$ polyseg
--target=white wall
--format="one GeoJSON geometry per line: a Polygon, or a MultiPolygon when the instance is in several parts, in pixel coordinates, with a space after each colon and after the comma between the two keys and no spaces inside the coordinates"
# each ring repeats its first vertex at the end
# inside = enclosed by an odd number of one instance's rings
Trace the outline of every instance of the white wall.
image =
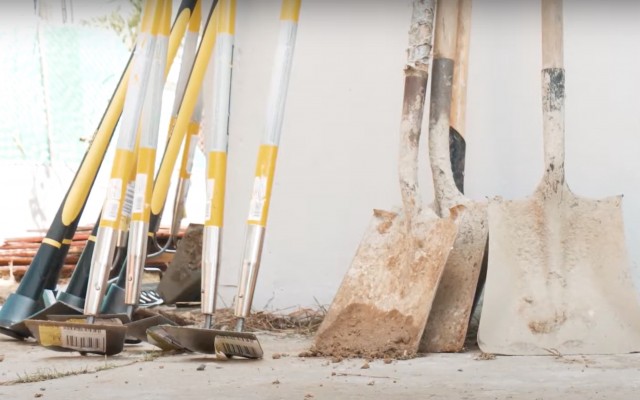
{"type": "MultiPolygon", "coordinates": [[[[407,31],[411,9],[410,1],[370,1],[304,0],[265,247],[254,307],[278,309],[299,305],[330,304],[370,218],[372,208],[390,209],[400,204],[396,175],[397,149],[407,31]]],[[[567,170],[569,186],[578,194],[595,198],[623,193],[627,240],[635,280],[640,284],[640,251],[636,245],[640,237],[640,192],[639,177],[640,121],[639,117],[640,59],[636,50],[640,37],[640,4],[622,1],[595,2],[565,1],[565,57],[567,73],[567,170]]],[[[539,5],[538,1],[476,0],[473,15],[467,127],[467,194],[476,200],[495,195],[520,199],[532,193],[542,173],[542,133],[540,95],[540,48],[539,5]]],[[[235,286],[241,261],[244,229],[256,153],[261,134],[268,85],[277,34],[279,6],[276,0],[239,0],[233,89],[227,202],[222,284],[235,286]]],[[[200,158],[189,206],[189,221],[200,222],[203,215],[203,162],[200,158]]],[[[426,151],[422,152],[423,191],[425,202],[432,198],[426,151]]],[[[18,206],[13,199],[13,209],[1,208],[0,215],[10,221],[18,206]]],[[[229,302],[234,293],[232,287],[224,286],[225,301],[229,302]]],[[[86,222],[91,222],[97,213],[88,210],[86,222]]]]}

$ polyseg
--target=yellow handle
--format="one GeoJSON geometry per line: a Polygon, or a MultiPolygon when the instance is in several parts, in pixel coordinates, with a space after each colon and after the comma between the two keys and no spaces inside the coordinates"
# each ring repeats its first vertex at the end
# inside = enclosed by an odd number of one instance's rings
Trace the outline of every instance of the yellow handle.
{"type": "Polygon", "coordinates": [[[156,216],[160,213],[165,203],[173,167],[175,163],[187,129],[188,124],[195,108],[198,97],[202,84],[215,43],[217,37],[215,20],[212,17],[214,10],[211,11],[208,18],[208,23],[203,36],[190,77],[176,121],[172,134],[166,149],[164,157],[168,161],[162,163],[156,179],[151,202],[151,210],[156,216]]]}
{"type": "Polygon", "coordinates": [[[217,17],[218,30],[216,31],[219,33],[224,33],[234,35],[235,33],[236,7],[237,0],[220,0],[220,8],[217,17]]]}
{"type": "MultiPolygon", "coordinates": [[[[118,120],[122,112],[132,64],[131,61],[125,71],[120,82],[117,87],[107,108],[89,149],[81,165],[66,199],[62,214],[62,221],[63,225],[69,225],[78,217],[87,198],[94,179],[97,173],[118,120]]],[[[186,30],[190,15],[189,9],[185,9],[176,19],[174,27],[170,34],[169,47],[165,77],[169,71],[186,30]]]]}
{"type": "Polygon", "coordinates": [[[250,210],[248,220],[248,224],[257,225],[266,227],[270,203],[278,151],[278,147],[273,145],[261,145],[259,151],[255,173],[254,184],[250,206],[250,210]]]}
{"type": "Polygon", "coordinates": [[[223,227],[224,205],[226,186],[226,174],[227,156],[226,152],[213,151],[208,154],[207,189],[207,205],[208,209],[206,215],[205,226],[223,227]]]}
{"type": "Polygon", "coordinates": [[[280,20],[288,20],[298,22],[301,5],[301,0],[283,0],[282,2],[280,20]]]}

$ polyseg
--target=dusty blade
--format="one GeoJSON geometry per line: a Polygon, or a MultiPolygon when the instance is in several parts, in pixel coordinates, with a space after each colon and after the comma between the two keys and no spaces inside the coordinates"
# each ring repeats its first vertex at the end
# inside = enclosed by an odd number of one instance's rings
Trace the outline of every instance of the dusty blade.
{"type": "Polygon", "coordinates": [[[427,322],[424,334],[419,347],[420,352],[459,352],[463,350],[478,281],[487,241],[488,230],[487,203],[472,202],[466,205],[465,213],[460,219],[457,237],[446,263],[427,322]]]}
{"type": "Polygon", "coordinates": [[[316,336],[315,349],[320,354],[347,357],[410,357],[416,354],[441,274],[457,233],[456,212],[452,212],[453,217],[441,219],[434,215],[419,214],[414,217],[412,228],[407,231],[405,215],[376,210],[372,221],[332,304],[316,336]]]}
{"type": "Polygon", "coordinates": [[[245,332],[225,331],[200,328],[194,327],[162,326],[166,333],[178,344],[188,350],[194,352],[208,354],[224,353],[227,357],[234,356],[248,358],[262,358],[263,352],[257,338],[254,334],[245,332]]]}
{"type": "Polygon", "coordinates": [[[158,347],[164,351],[190,351],[184,347],[174,338],[167,332],[165,328],[173,325],[156,325],[148,328],[146,332],[147,336],[147,342],[158,347]]]}
{"type": "Polygon", "coordinates": [[[147,330],[153,326],[162,325],[176,325],[176,323],[168,318],[161,315],[156,315],[130,322],[126,324],[127,330],[127,337],[131,337],[143,341],[148,341],[147,330]]]}
{"type": "Polygon", "coordinates": [[[66,322],[62,321],[32,320],[25,321],[26,325],[39,344],[52,350],[61,351],[77,351],[83,353],[91,353],[103,355],[114,355],[123,351],[126,327],[112,320],[104,320],[98,319],[95,324],[87,324],[82,320],[66,322]]]}
{"type": "Polygon", "coordinates": [[[490,237],[489,267],[478,337],[480,348],[486,353],[524,355],[545,355],[551,352],[563,354],[610,354],[640,351],[640,309],[629,273],[629,263],[625,243],[621,205],[621,197],[593,200],[578,198],[565,187],[558,188],[558,194],[538,191],[534,196],[522,201],[493,200],[489,205],[490,237]]]}

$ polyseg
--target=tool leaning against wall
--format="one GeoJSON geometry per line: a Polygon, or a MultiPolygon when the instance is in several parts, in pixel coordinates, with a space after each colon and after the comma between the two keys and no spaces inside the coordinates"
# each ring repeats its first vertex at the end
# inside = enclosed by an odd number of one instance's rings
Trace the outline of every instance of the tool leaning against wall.
{"type": "MultiPolygon", "coordinates": [[[[404,207],[400,213],[374,209],[374,218],[367,229],[349,269],[317,333],[313,351],[319,354],[346,357],[354,356],[378,358],[386,357],[399,358],[411,357],[416,354],[447,257],[458,232],[457,221],[463,211],[462,207],[455,206],[446,218],[441,218],[431,209],[422,205],[418,183],[418,156],[433,37],[434,13],[441,19],[447,18],[446,22],[436,25],[435,40],[452,30],[454,36],[457,19],[457,1],[439,1],[436,13],[434,0],[415,0],[409,34],[408,60],[404,70],[405,79],[402,117],[400,129],[399,180],[404,207]]],[[[439,156],[449,157],[449,150],[439,156]]]]}
{"type": "MultiPolygon", "coordinates": [[[[132,54],[96,130],[90,145],[50,227],[28,270],[15,293],[11,294],[0,311],[0,333],[20,339],[31,335],[22,322],[26,319],[37,314],[40,319],[50,312],[44,312],[42,299],[45,289],[54,290],[57,284],[59,272],[90,192],[110,142],[123,109],[126,91],[132,66],[132,54]]],[[[173,62],[180,42],[185,33],[190,16],[196,4],[196,0],[182,0],[171,31],[168,58],[169,65],[173,62]]],[[[73,313],[77,300],[66,308],[64,302],[56,303],[56,309],[49,311],[59,313],[73,313]]],[[[85,258],[91,259],[93,248],[84,249],[85,258]]]]}
{"type": "MultiPolygon", "coordinates": [[[[169,36],[169,29],[171,14],[171,0],[147,0],[144,7],[140,33],[137,40],[130,80],[127,90],[116,150],[105,201],[97,232],[95,248],[92,258],[84,310],[85,321],[81,318],[73,318],[66,321],[43,321],[27,320],[26,325],[41,345],[56,349],[60,348],[102,354],[116,354],[123,350],[126,328],[118,318],[100,318],[99,308],[105,293],[110,269],[112,265],[115,247],[115,240],[123,218],[127,218],[127,213],[131,212],[133,189],[131,179],[136,167],[136,149],[140,147],[146,124],[153,126],[154,115],[159,114],[159,104],[149,97],[149,93],[157,93],[162,90],[169,36]],[[142,125],[142,136],[138,133],[142,125]],[[141,121],[141,117],[147,118],[147,121],[141,121]],[[151,81],[152,74],[156,79],[151,81]]],[[[127,286],[136,283],[127,281],[127,286]]]]}
{"type": "Polygon", "coordinates": [[[436,294],[420,346],[420,352],[458,352],[463,350],[487,240],[488,227],[486,202],[472,201],[460,192],[454,178],[450,160],[450,126],[457,127],[461,137],[464,138],[464,111],[466,62],[457,62],[457,71],[454,66],[457,59],[466,60],[468,48],[468,36],[471,13],[471,0],[459,0],[460,7],[458,15],[458,28],[454,35],[437,35],[434,50],[433,73],[429,133],[429,145],[437,211],[442,216],[443,211],[460,204],[464,204],[465,212],[458,223],[458,234],[448,257],[436,294]],[[455,105],[454,110],[455,120],[451,119],[451,105],[455,105]]]}
{"type": "Polygon", "coordinates": [[[479,347],[486,353],[518,355],[581,354],[610,354],[636,352],[640,349],[640,311],[629,269],[629,263],[625,242],[621,204],[623,196],[615,196],[599,200],[581,198],[572,193],[566,183],[565,170],[564,114],[565,110],[565,71],[563,65],[563,13],[561,0],[542,0],[542,97],[544,148],[544,175],[534,194],[527,199],[507,201],[500,198],[491,199],[489,206],[490,246],[488,272],[478,336],[479,347]]]}

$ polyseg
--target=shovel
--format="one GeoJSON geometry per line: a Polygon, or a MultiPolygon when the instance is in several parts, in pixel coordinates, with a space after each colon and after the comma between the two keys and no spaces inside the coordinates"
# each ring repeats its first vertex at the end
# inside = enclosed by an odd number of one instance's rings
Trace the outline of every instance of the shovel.
{"type": "Polygon", "coordinates": [[[227,154],[232,62],[236,7],[236,0],[221,0],[219,10],[216,14],[217,33],[213,63],[208,72],[212,74],[213,94],[212,105],[212,121],[205,126],[204,132],[207,157],[207,191],[205,225],[203,230],[201,296],[202,313],[205,318],[203,327],[173,326],[163,325],[152,330],[148,336],[160,347],[164,349],[172,348],[207,354],[216,354],[215,344],[219,337],[241,344],[227,352],[226,356],[239,356],[249,358],[260,358],[264,354],[255,334],[214,330],[214,321],[220,261],[221,237],[223,221],[226,178],[226,162],[227,154]]]}
{"type": "MultiPolygon", "coordinates": [[[[0,333],[16,338],[23,338],[29,335],[20,323],[43,308],[40,300],[48,280],[57,282],[57,277],[88,196],[105,154],[124,104],[125,94],[132,66],[132,55],[105,112],[69,189],[31,265],[15,293],[10,296],[0,311],[0,333]]],[[[188,19],[195,5],[195,0],[182,0],[171,34],[168,59],[169,64],[173,62],[181,40],[187,27],[188,19]]]]}
{"type": "MultiPolygon", "coordinates": [[[[153,190],[151,203],[150,232],[154,233],[150,244],[149,259],[165,252],[175,252],[181,223],[185,213],[184,208],[188,192],[197,135],[199,134],[202,111],[202,92],[199,97],[188,125],[180,168],[171,223],[170,235],[165,245],[161,247],[157,242],[155,233],[159,228],[169,186],[169,182],[155,182],[153,190]]],[[[173,132],[196,56],[202,18],[202,1],[197,1],[189,22],[189,27],[185,35],[182,53],[182,60],[176,87],[172,112],[168,129],[167,141],[173,132]]],[[[165,162],[164,156],[161,163],[165,162]]],[[[174,169],[173,165],[168,169],[174,169]]]]}
{"type": "MultiPolygon", "coordinates": [[[[282,0],[280,18],[280,30],[267,104],[265,128],[258,154],[250,202],[240,278],[235,307],[236,333],[244,332],[244,323],[250,312],[260,266],[275,173],[276,163],[281,136],[289,81],[295,47],[301,4],[301,0],[282,0]]],[[[231,336],[217,336],[215,343],[216,351],[226,354],[232,354],[236,349],[247,350],[247,340],[237,340],[231,336]]]]}
{"type": "Polygon", "coordinates": [[[640,350],[640,310],[629,272],[629,262],[625,244],[621,205],[622,195],[598,200],[585,199],[574,195],[566,184],[564,165],[564,126],[565,72],[563,66],[563,41],[562,2],[558,0],[542,0],[542,97],[545,171],[542,180],[534,194],[525,200],[506,201],[499,198],[491,200],[489,207],[490,235],[489,266],[478,336],[478,343],[483,352],[512,355],[584,354],[607,354],[635,352],[640,350]]]}
{"type": "MultiPolygon", "coordinates": [[[[140,34],[135,51],[130,81],[127,90],[114,162],[99,225],[97,231],[95,248],[92,257],[84,310],[85,320],[57,321],[51,324],[40,323],[27,324],[34,337],[48,337],[42,332],[61,332],[66,330],[68,336],[75,332],[79,341],[100,334],[106,338],[104,343],[113,343],[111,337],[115,335],[120,336],[121,328],[110,324],[101,324],[96,321],[100,304],[103,299],[114,254],[116,234],[124,217],[126,219],[130,189],[129,179],[135,167],[135,148],[141,147],[136,138],[145,100],[158,84],[162,87],[162,74],[165,69],[164,65],[158,66],[157,58],[164,62],[166,58],[171,10],[171,2],[167,0],[145,1],[140,34]],[[81,325],[92,325],[88,330],[76,330],[81,325]],[[160,77],[149,84],[151,74],[160,77]]],[[[87,340],[96,347],[82,351],[113,354],[115,350],[111,348],[105,349],[102,340],[95,341],[87,340]]],[[[40,341],[43,346],[57,346],[52,341],[40,341]]],[[[143,141],[146,121],[141,121],[143,141]]],[[[127,282],[127,287],[136,282],[127,282]]],[[[57,345],[63,348],[65,342],[57,345]]]]}
{"type": "MultiPolygon", "coordinates": [[[[431,0],[414,0],[409,39],[408,61],[404,71],[405,79],[403,108],[400,135],[399,179],[404,208],[401,212],[374,210],[374,217],[362,240],[350,267],[317,334],[313,351],[321,355],[344,357],[405,358],[414,356],[417,351],[441,274],[457,233],[456,219],[462,208],[455,207],[448,218],[439,218],[430,208],[423,208],[419,195],[417,174],[419,142],[428,77],[435,1],[431,0]]],[[[438,14],[449,6],[456,10],[457,2],[439,1],[438,14]]]]}
{"type": "Polygon", "coordinates": [[[441,212],[462,203],[466,209],[459,222],[458,233],[446,263],[435,297],[420,346],[420,352],[458,352],[463,349],[481,267],[486,247],[488,228],[486,203],[474,202],[462,195],[458,189],[452,173],[449,158],[440,155],[448,155],[451,103],[456,120],[451,120],[451,126],[458,127],[458,131],[463,133],[465,88],[466,53],[470,18],[471,0],[462,0],[459,15],[438,14],[436,25],[436,41],[434,50],[432,92],[431,96],[430,143],[431,162],[436,198],[436,208],[441,212]],[[456,56],[456,46],[459,50],[457,55],[464,62],[458,63],[458,70],[454,70],[454,60],[456,56]],[[462,22],[457,31],[447,19],[462,22]],[[456,88],[456,95],[452,103],[452,88],[456,88]],[[463,33],[456,41],[457,32],[463,33]],[[454,72],[458,77],[457,81],[453,79],[454,72]],[[444,26],[443,31],[439,30],[439,26],[444,26]]]}

